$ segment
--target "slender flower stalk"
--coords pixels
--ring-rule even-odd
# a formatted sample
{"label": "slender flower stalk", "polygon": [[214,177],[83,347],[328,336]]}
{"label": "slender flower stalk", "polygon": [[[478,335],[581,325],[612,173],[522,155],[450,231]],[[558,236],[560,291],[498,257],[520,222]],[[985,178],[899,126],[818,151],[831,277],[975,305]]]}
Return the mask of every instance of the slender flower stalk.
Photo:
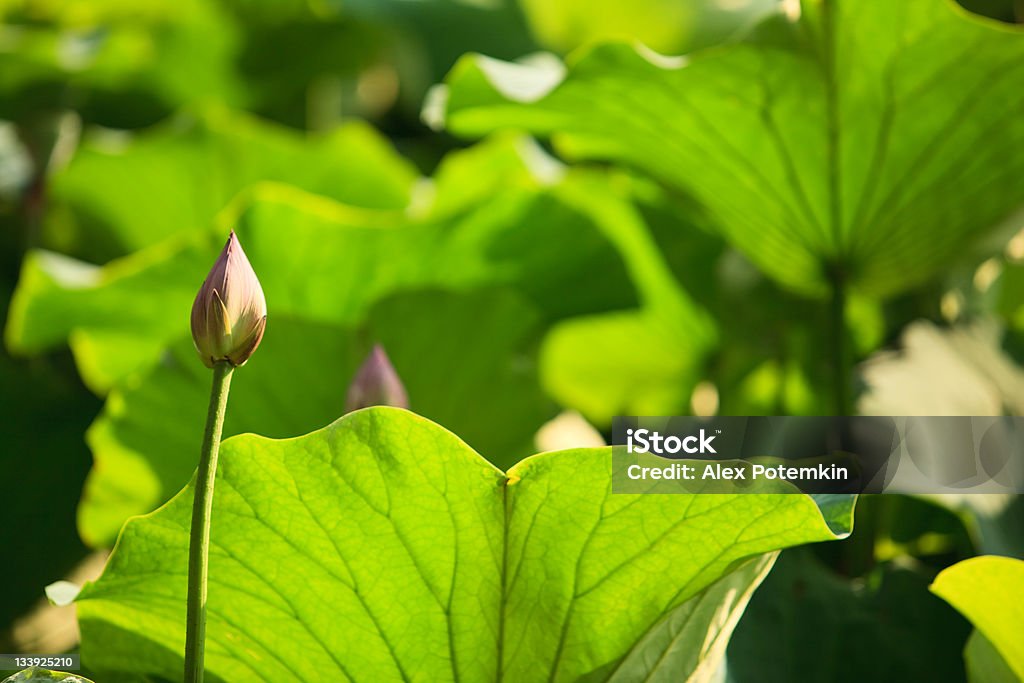
{"label": "slender flower stalk", "polygon": [[195,487],[189,550],[186,642],[185,655],[185,683],[201,683],[204,678],[204,665],[209,543],[215,478],[219,449],[231,378],[235,367],[228,361],[219,361],[213,367],[214,374],[206,425]]}
{"label": "slender flower stalk", "polygon": [[191,328],[196,349],[204,364],[213,369],[212,389],[195,485],[189,549],[184,683],[203,683],[204,664],[208,574],[208,560],[214,488],[218,456],[231,379],[234,369],[247,361],[261,341],[266,323],[266,303],[260,284],[233,231],[227,243],[203,284],[194,302],[191,315]]}

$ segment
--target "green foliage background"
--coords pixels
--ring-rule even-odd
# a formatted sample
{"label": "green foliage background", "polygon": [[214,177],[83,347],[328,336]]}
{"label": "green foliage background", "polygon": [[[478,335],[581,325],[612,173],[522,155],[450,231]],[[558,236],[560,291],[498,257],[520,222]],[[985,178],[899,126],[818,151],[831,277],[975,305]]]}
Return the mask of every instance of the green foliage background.
{"label": "green foliage background", "polygon": [[[507,471],[535,450],[538,429],[567,409],[604,431],[615,414],[822,414],[859,411],[886,414],[1023,414],[1024,404],[1024,49],[1018,4],[994,0],[921,2],[644,0],[636,3],[501,1],[98,0],[0,2],[0,271],[6,316],[0,404],[8,424],[0,435],[4,495],[0,545],[8,554],[0,587],[0,651],[12,651],[17,619],[91,550],[111,548],[127,518],[156,510],[189,484],[210,378],[194,356],[185,322],[193,296],[229,229],[236,229],[266,291],[271,317],[263,346],[235,381],[226,432],[284,439],[320,429],[342,415],[348,382],[374,342],[384,343],[418,412],[466,442],[440,449],[479,467]],[[846,541],[785,551],[771,573],[772,550],[843,534],[843,528],[786,536],[730,556],[737,564],[709,569],[680,546],[652,571],[652,582],[701,578],[658,612],[660,632],[577,623],[581,655],[565,665],[508,660],[521,679],[636,680],[699,671],[706,654],[683,650],[660,670],[650,655],[708,635],[686,629],[711,619],[729,594],[746,596],[725,610],[740,620],[719,674],[733,680],[998,680],[1024,672],[1006,630],[1020,618],[930,585],[940,571],[979,554],[1024,558],[1024,505],[1017,499],[955,501],[889,496],[858,502],[856,530]],[[129,628],[132,580],[125,568],[159,574],[184,537],[159,535],[188,513],[179,496],[158,514],[129,524],[108,575],[82,594],[83,654],[101,673],[132,668],[124,654],[155,640],[145,674],[174,676],[176,605],[153,617],[142,637]],[[1005,603],[1024,602],[1019,571],[996,568]],[[469,625],[444,641],[494,657]],[[707,536],[721,539],[745,510],[727,504]],[[216,675],[236,680],[240,659],[224,653]],[[181,588],[173,581],[148,587],[158,602]],[[806,503],[801,525],[829,515]],[[345,552],[370,552],[349,536],[339,537]],[[376,681],[395,675],[385,665],[362,672]],[[404,447],[377,445],[380,451],[417,461]],[[587,668],[603,656],[619,669]],[[286,672],[299,650],[279,654]],[[315,624],[311,638],[337,636]]]}

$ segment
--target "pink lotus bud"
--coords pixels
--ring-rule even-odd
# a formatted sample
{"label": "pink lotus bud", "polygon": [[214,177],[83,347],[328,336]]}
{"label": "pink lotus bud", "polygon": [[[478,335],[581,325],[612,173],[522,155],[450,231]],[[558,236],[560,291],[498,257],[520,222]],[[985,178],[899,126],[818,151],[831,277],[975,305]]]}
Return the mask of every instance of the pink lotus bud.
{"label": "pink lotus bud", "polygon": [[263,336],[267,311],[265,298],[258,279],[233,231],[197,295],[191,311],[191,329],[195,346],[204,364],[211,368],[219,361],[229,361],[235,366],[242,366],[255,351]]}
{"label": "pink lotus bud", "polygon": [[349,388],[346,401],[346,411],[348,412],[372,406],[379,405],[408,408],[409,404],[405,388],[382,346],[378,344],[373,349],[356,374]]}

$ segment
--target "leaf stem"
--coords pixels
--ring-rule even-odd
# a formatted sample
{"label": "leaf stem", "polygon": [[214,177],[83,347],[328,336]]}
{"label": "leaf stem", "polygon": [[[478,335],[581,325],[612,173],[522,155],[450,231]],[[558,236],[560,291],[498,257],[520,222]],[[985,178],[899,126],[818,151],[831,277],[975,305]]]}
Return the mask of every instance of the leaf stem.
{"label": "leaf stem", "polygon": [[832,294],[829,315],[830,338],[832,354],[831,360],[833,377],[833,407],[836,416],[848,416],[852,414],[852,406],[849,377],[851,368],[851,358],[846,329],[845,313],[846,309],[846,288],[844,278],[836,272],[832,277]]}
{"label": "leaf stem", "polygon": [[202,683],[204,676],[204,663],[209,543],[215,478],[218,455],[231,378],[234,367],[229,361],[221,361],[214,364],[212,386],[203,442],[195,485],[189,548],[186,638],[184,683]]}

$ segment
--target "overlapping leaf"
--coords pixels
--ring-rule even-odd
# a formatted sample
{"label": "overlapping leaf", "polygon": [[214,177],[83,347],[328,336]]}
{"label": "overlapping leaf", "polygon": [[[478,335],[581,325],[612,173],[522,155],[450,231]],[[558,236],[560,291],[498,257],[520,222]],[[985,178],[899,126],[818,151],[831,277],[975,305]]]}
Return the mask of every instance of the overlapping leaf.
{"label": "overlapping leaf", "polygon": [[[738,575],[727,574],[735,563],[784,546],[833,538],[849,530],[851,497],[829,500],[824,514],[810,497],[798,494],[626,496],[610,494],[610,453],[606,448],[566,451],[531,457],[502,474],[448,431],[403,410],[379,408],[356,412],[309,436],[279,442],[246,434],[224,443],[214,514],[207,654],[208,674],[218,680],[579,680],[630,680],[659,673],[658,661],[667,656],[683,675],[706,662],[720,628],[727,633],[745,599],[719,604],[724,593],[748,594],[763,575],[764,563],[745,564]],[[85,662],[94,669],[177,676],[181,666],[187,546],[192,487],[157,512],[128,523],[103,577],[77,597]]]}
{"label": "overlapping leaf", "polygon": [[877,294],[891,294],[924,280],[948,263],[969,242],[1024,202],[1024,191],[1017,179],[1024,168],[1024,117],[1018,116],[1024,99],[1024,37],[1020,30],[972,17],[945,0],[899,3],[882,0],[805,0],[799,20],[776,17],[763,24],[747,41],[683,58],[668,58],[627,45],[605,44],[572,56],[567,67],[547,59],[514,65],[479,56],[467,56],[448,77],[444,116],[453,131],[471,136],[512,125],[552,136],[557,147],[570,157],[608,159],[634,166],[697,197],[732,242],[769,274],[798,291],[817,293],[840,281]]}
{"label": "overlapping leaf", "polygon": [[702,357],[715,342],[715,325],[677,283],[633,204],[606,190],[607,182],[600,176],[581,174],[579,182],[561,187],[560,195],[591,217],[619,248],[638,290],[642,305],[639,310],[606,312],[573,318],[556,325],[544,342],[541,358],[542,374],[546,389],[560,402],[577,410],[599,425],[606,426],[616,414],[673,414],[685,410],[700,366],[694,360]]}
{"label": "overlapping leaf", "polygon": [[410,164],[395,153],[381,136],[362,123],[351,123],[327,135],[306,140],[291,130],[211,107],[198,115],[183,114],[126,142],[100,134],[87,139],[68,168],[53,179],[51,207],[43,237],[44,245],[97,263],[164,241],[171,236],[207,229],[218,212],[243,189],[259,181],[285,181],[297,187],[358,207],[401,210],[408,206],[417,174]]}
{"label": "overlapping leaf", "polygon": [[[554,411],[540,389],[537,354],[542,335],[555,320],[642,304],[678,324],[669,340],[675,373],[662,378],[682,390],[712,338],[710,324],[667,272],[642,223],[630,213],[628,195],[609,191],[611,184],[599,176],[569,174],[521,138],[505,138],[451,157],[440,169],[427,202],[406,211],[355,206],[272,182],[251,186],[217,217],[214,228],[193,229],[98,268],[45,251],[29,254],[6,330],[8,345],[23,352],[43,350],[69,339],[83,377],[96,392],[110,392],[106,408],[87,436],[97,462],[79,512],[82,535],[94,544],[110,543],[124,518],[152,509],[184,484],[194,467],[208,378],[192,357],[185,323],[192,300],[229,227],[236,229],[265,289],[270,316],[264,347],[240,375],[255,388],[229,408],[227,434],[249,429],[276,437],[304,433],[339,413],[352,370],[372,341],[384,341],[408,387],[415,410],[457,431],[491,460],[503,466],[526,454],[533,433]],[[369,167],[400,168],[375,142],[362,155]],[[559,391],[558,366],[544,383],[557,398],[572,402],[576,393]],[[130,225],[114,210],[102,213],[112,224]],[[584,368],[581,382],[608,365]],[[584,339],[584,351],[594,359],[592,340]]]}
{"label": "overlapping leaf", "polygon": [[[1019,679],[1024,677],[1024,642],[1020,637],[1024,624],[1024,560],[995,556],[981,556],[961,562],[941,572],[930,587],[933,592],[947,601],[971,621],[986,643],[974,637],[968,646],[968,655],[973,657],[975,670],[982,668],[990,671],[1011,670]],[[992,661],[997,652],[1003,663]],[[983,656],[989,661],[984,667],[980,660]]]}
{"label": "overlapping leaf", "polygon": [[[463,198],[458,183],[467,168],[489,172],[491,189],[500,186],[499,178],[528,176],[513,141],[502,141],[448,162],[438,177],[436,215],[419,218],[395,211],[374,211],[298,191],[290,186],[264,184],[252,188],[221,214],[212,232],[213,216],[197,217],[189,233],[98,268],[47,252],[29,253],[5,332],[8,347],[24,353],[51,348],[69,337],[86,381],[100,392],[151,361],[161,347],[182,334],[179,315],[187,315],[188,306],[227,230],[236,228],[277,312],[298,314],[311,319],[349,324],[359,319],[375,299],[397,290],[433,285],[450,287],[513,282],[554,318],[630,305],[636,301],[618,256],[591,221],[538,187],[538,180],[509,184],[498,197],[488,190],[470,188]],[[103,213],[106,224],[135,225],[151,213],[161,214],[160,207],[149,204],[132,208]],[[354,154],[345,162],[356,167],[394,164],[377,153]],[[136,219],[120,221],[118,212],[138,210]],[[202,164],[190,164],[184,169],[197,174]]]}
{"label": "overlapping leaf", "polygon": [[691,0],[636,0],[627,4],[608,0],[589,1],[569,0],[553,3],[540,0],[520,0],[520,4],[539,42],[553,50],[564,51],[598,41],[610,39],[637,40],[659,51],[687,51],[700,46],[715,44],[772,10],[772,2],[764,0],[738,3],[695,2]]}
{"label": "overlapping leaf", "polygon": [[215,97],[221,102],[239,103],[243,87],[237,78],[232,60],[239,38],[222,5],[204,0],[155,0],[140,8],[115,0],[52,3],[33,1],[6,3],[0,9],[0,21],[13,37],[4,51],[5,68],[0,78],[0,117],[32,123],[40,113],[74,105],[97,117],[106,125],[131,127],[156,118],[178,106]]}

